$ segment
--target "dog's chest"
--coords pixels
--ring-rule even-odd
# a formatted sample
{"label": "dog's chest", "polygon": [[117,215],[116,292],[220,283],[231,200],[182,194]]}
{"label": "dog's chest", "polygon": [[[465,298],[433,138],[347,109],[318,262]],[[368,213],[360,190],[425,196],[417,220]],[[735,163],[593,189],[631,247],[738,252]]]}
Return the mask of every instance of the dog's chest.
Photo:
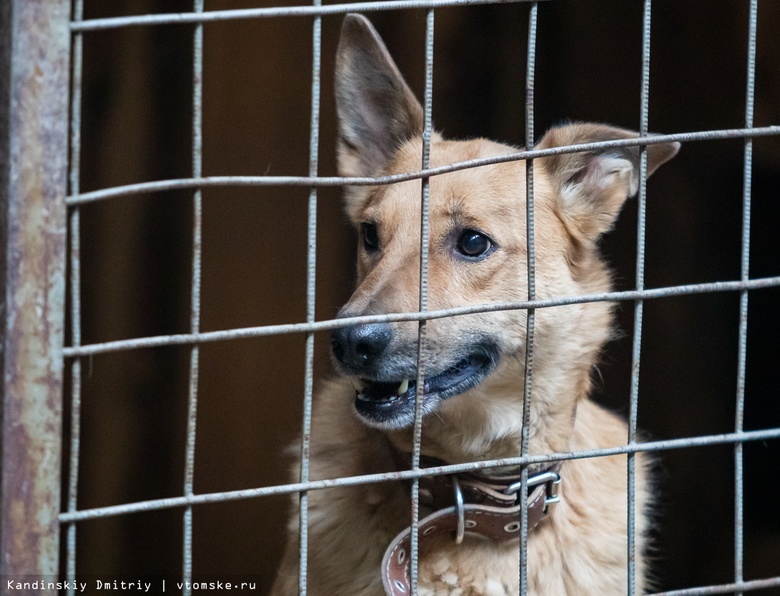
{"label": "dog's chest", "polygon": [[518,594],[519,561],[518,541],[495,542],[475,537],[468,537],[459,546],[445,536],[429,552],[421,553],[419,567],[419,591],[420,595],[501,596]]}

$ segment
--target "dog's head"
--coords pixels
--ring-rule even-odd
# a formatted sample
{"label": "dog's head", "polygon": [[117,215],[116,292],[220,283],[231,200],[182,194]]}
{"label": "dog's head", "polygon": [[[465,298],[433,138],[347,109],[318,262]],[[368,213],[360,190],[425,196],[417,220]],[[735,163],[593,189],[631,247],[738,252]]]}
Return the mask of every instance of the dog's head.
{"label": "dog's head", "polygon": [[[527,298],[525,162],[510,162],[433,176],[430,181],[427,295],[429,310],[497,302],[521,301]],[[637,191],[639,150],[635,147],[552,156],[534,161],[537,298],[608,291],[610,278],[598,255],[596,242],[613,224],[625,200]],[[336,95],[339,120],[339,170],[343,176],[374,176],[413,171],[421,169],[423,112],[373,27],[362,16],[348,15],[344,22],[336,66]],[[422,359],[425,373],[423,411],[446,414],[449,404],[503,400],[521,404],[527,312],[516,310],[437,319],[427,322]],[[419,305],[421,186],[420,180],[370,187],[347,187],[346,212],[358,231],[358,286],[340,317],[417,311]],[[404,428],[412,423],[417,392],[418,326],[416,322],[348,326],[333,332],[332,345],[338,372],[354,380],[356,410],[366,423],[385,428]],[[537,310],[534,378],[541,405],[559,392],[576,393],[611,331],[609,307],[602,303]],[[447,141],[434,133],[431,145],[431,166],[508,154],[518,150],[489,140]],[[536,147],[540,148],[635,137],[636,133],[603,125],[571,124],[550,130]],[[677,153],[677,144],[648,145],[648,173]]]}

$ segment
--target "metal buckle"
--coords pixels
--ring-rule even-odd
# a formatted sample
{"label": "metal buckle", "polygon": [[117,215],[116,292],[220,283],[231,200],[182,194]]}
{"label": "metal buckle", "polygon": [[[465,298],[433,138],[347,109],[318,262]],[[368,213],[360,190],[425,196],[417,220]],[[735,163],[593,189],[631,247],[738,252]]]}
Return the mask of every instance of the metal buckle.
{"label": "metal buckle", "polygon": [[465,530],[464,501],[462,492],[457,475],[452,475],[452,482],[454,491],[456,512],[457,514],[457,527],[455,539],[455,544],[459,545],[463,541]]}
{"label": "metal buckle", "polygon": [[[558,490],[561,480],[560,474],[555,472],[545,471],[528,477],[527,482],[527,486],[529,489],[543,484],[546,485],[545,494],[545,506],[544,511],[546,512],[549,505],[555,504],[560,502],[560,497],[558,494]],[[522,486],[522,482],[518,481],[506,488],[504,492],[509,495],[518,493]]]}

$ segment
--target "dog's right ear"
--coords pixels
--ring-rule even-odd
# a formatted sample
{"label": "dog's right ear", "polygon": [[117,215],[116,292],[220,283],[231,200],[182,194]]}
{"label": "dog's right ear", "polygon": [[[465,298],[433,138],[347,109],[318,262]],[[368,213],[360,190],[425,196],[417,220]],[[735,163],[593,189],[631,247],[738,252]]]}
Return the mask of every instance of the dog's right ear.
{"label": "dog's right ear", "polygon": [[[550,176],[558,198],[558,209],[562,220],[571,234],[580,241],[594,242],[612,227],[626,199],[636,193],[639,185],[639,170],[640,152],[637,146],[555,155],[540,159]],[[602,124],[584,123],[573,123],[549,130],[535,148],[542,149],[612,140],[637,138],[639,133]],[[647,145],[647,176],[651,174],[661,165],[676,155],[680,147],[679,143],[660,143]]]}
{"label": "dog's right ear", "polygon": [[423,123],[423,109],[406,83],[377,32],[366,18],[357,14],[347,14],[343,23],[336,61],[335,82],[336,102],[339,124],[338,168],[341,176],[380,176],[387,163],[404,141],[422,133]]}

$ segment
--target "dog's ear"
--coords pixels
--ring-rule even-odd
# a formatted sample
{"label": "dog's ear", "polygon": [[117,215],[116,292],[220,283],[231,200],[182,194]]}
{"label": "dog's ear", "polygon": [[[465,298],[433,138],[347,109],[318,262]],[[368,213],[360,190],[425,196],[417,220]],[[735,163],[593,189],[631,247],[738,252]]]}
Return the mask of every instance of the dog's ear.
{"label": "dog's ear", "polygon": [[372,176],[380,174],[389,160],[404,141],[422,133],[423,123],[422,107],[404,80],[377,32],[366,18],[357,14],[348,14],[344,19],[337,53],[335,79],[336,102],[339,124],[338,168],[342,176]]}
{"label": "dog's ear", "polygon": [[[580,240],[593,241],[612,227],[626,199],[637,192],[639,183],[639,147],[633,146],[551,156],[540,160],[551,177],[554,189],[558,196],[560,212],[571,233]],[[544,149],[562,146],[639,137],[636,132],[600,124],[574,123],[549,130],[535,148]],[[677,153],[680,146],[678,142],[647,145],[647,172],[648,176]]]}

